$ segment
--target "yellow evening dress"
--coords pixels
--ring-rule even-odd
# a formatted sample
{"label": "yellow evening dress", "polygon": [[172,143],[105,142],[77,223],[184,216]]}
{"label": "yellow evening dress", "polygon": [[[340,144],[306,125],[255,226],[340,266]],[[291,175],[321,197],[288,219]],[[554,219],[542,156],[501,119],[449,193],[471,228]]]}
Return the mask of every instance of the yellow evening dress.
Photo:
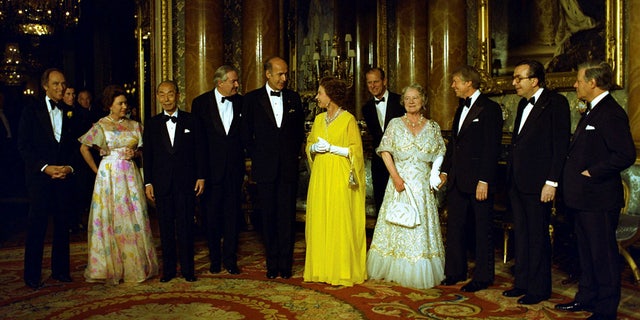
{"label": "yellow evening dress", "polygon": [[[333,285],[350,286],[364,282],[367,276],[366,267],[365,200],[364,162],[360,131],[354,116],[350,112],[343,111],[330,123],[326,124],[326,112],[318,115],[314,121],[312,129],[307,139],[306,152],[311,172],[308,191],[305,232],[306,246],[306,255],[304,273],[304,282],[324,282]],[[311,154],[309,149],[312,144],[318,141],[318,137],[322,137],[332,145],[349,148],[350,158],[327,152],[323,154]],[[355,170],[358,186],[353,188],[348,184],[350,170],[352,163]]]}
{"label": "yellow evening dress", "polygon": [[387,222],[386,217],[390,210],[397,210],[402,207],[394,206],[395,186],[390,178],[385,191],[385,196],[378,216],[367,259],[367,268],[370,278],[396,282],[403,286],[424,289],[438,285],[444,278],[444,267],[445,255],[436,200],[429,184],[429,177],[432,163],[438,155],[443,157],[446,149],[438,123],[429,119],[420,132],[414,136],[400,117],[390,121],[379,146],[376,151],[378,154],[383,151],[391,153],[398,173],[415,197],[416,208],[420,216],[421,224],[412,228],[401,226]]}

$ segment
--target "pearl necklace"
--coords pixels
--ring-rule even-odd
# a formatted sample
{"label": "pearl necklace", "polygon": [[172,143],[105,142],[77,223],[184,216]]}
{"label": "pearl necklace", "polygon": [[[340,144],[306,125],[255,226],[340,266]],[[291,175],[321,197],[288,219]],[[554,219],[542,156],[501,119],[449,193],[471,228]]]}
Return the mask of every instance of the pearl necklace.
{"label": "pearl necklace", "polygon": [[327,125],[328,125],[337,118],[337,116],[341,113],[341,109],[339,106],[338,108],[334,114],[333,116],[329,117],[328,110],[327,112],[327,116],[325,117],[325,121]]}
{"label": "pearl necklace", "polygon": [[423,123],[425,118],[424,118],[421,114],[419,119],[417,122],[413,122],[410,120],[409,119],[407,115],[405,113],[404,117],[407,123],[411,125],[412,128],[415,128],[421,126]]}

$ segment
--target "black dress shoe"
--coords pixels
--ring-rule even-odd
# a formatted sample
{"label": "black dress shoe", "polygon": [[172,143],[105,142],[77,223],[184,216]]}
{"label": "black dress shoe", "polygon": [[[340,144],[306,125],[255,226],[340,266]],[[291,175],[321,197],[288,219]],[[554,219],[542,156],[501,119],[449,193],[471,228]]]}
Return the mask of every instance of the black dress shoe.
{"label": "black dress shoe", "polygon": [[506,297],[516,297],[521,296],[526,294],[526,290],[517,288],[514,288],[509,290],[503,291],[502,295]]}
{"label": "black dress shoe", "polygon": [[229,274],[239,274],[241,273],[240,269],[236,266],[232,266],[234,267],[227,267],[226,270]]}
{"label": "black dress shoe", "polygon": [[477,281],[472,281],[462,287],[460,291],[467,292],[475,292],[488,288],[489,284],[489,283]]}
{"label": "black dress shoe", "polygon": [[185,275],[184,277],[185,281],[190,282],[195,282],[197,279],[195,275]]}
{"label": "black dress shoe", "polygon": [[43,286],[43,284],[38,280],[25,280],[25,285],[35,290],[37,290]]}
{"label": "black dress shoe", "polygon": [[465,280],[460,277],[446,277],[445,279],[441,281],[441,285],[445,286],[449,286],[457,284],[459,282]]}
{"label": "black dress shoe", "polygon": [[215,266],[211,265],[209,270],[211,273],[216,274],[221,272],[221,270],[220,266]]}
{"label": "black dress shoe", "polygon": [[266,276],[269,279],[274,279],[278,276],[278,272],[276,271],[267,271]]}
{"label": "black dress shoe", "polygon": [[171,281],[175,276],[176,275],[164,275],[160,278],[160,282],[164,282],[163,283]]}
{"label": "black dress shoe", "polygon": [[548,297],[539,296],[535,295],[526,295],[516,301],[520,304],[527,305],[531,305],[540,303],[540,302],[548,299]]}
{"label": "black dress shoe", "polygon": [[60,274],[56,275],[53,275],[50,277],[60,282],[72,282],[72,278],[68,275],[64,274]]}
{"label": "black dress shoe", "polygon": [[593,310],[593,306],[589,304],[587,304],[575,301],[572,301],[572,302],[564,304],[556,304],[554,308],[558,310],[565,311],[573,312],[584,311],[589,311]]}
{"label": "black dress shoe", "polygon": [[284,271],[286,272],[280,272],[280,277],[283,279],[290,279],[292,275],[293,274],[289,271]]}

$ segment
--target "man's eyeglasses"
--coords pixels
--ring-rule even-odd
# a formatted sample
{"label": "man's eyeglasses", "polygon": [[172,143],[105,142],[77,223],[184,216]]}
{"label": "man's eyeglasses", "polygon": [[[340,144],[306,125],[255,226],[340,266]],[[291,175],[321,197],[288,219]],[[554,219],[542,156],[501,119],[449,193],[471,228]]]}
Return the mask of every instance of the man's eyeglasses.
{"label": "man's eyeglasses", "polygon": [[516,83],[520,83],[522,80],[534,78],[532,77],[527,77],[513,76],[513,81]]}

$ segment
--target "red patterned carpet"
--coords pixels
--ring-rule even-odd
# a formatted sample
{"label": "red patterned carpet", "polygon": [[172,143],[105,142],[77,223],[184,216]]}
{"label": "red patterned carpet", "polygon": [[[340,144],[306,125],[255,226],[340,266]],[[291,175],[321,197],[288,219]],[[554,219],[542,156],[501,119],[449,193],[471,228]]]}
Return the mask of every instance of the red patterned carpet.
{"label": "red patterned carpet", "polygon": [[[38,292],[25,287],[22,281],[22,247],[0,248],[0,317],[4,319],[261,319],[526,319],[579,319],[589,316],[588,312],[566,313],[553,310],[554,304],[571,301],[577,284],[563,285],[559,283],[565,276],[556,272],[554,276],[554,294],[550,300],[534,306],[517,305],[516,299],[502,297],[501,292],[511,286],[507,266],[498,261],[496,283],[488,289],[474,293],[459,292],[460,285],[453,287],[438,287],[426,290],[415,290],[380,281],[371,281],[349,288],[303,282],[301,277],[304,261],[304,236],[299,232],[295,250],[294,278],[287,280],[269,280],[265,278],[263,248],[255,232],[244,232],[241,236],[240,267],[244,273],[235,276],[224,273],[213,275],[208,273],[207,249],[203,242],[198,242],[196,253],[197,282],[189,283],[180,278],[161,284],[156,277],[140,284],[124,284],[113,286],[84,282],[82,275],[86,260],[86,244],[82,241],[72,243],[72,271],[73,283],[63,284],[49,278]],[[638,288],[626,283],[618,319],[640,319],[640,297]],[[44,280],[48,277],[48,259],[45,259]]]}

